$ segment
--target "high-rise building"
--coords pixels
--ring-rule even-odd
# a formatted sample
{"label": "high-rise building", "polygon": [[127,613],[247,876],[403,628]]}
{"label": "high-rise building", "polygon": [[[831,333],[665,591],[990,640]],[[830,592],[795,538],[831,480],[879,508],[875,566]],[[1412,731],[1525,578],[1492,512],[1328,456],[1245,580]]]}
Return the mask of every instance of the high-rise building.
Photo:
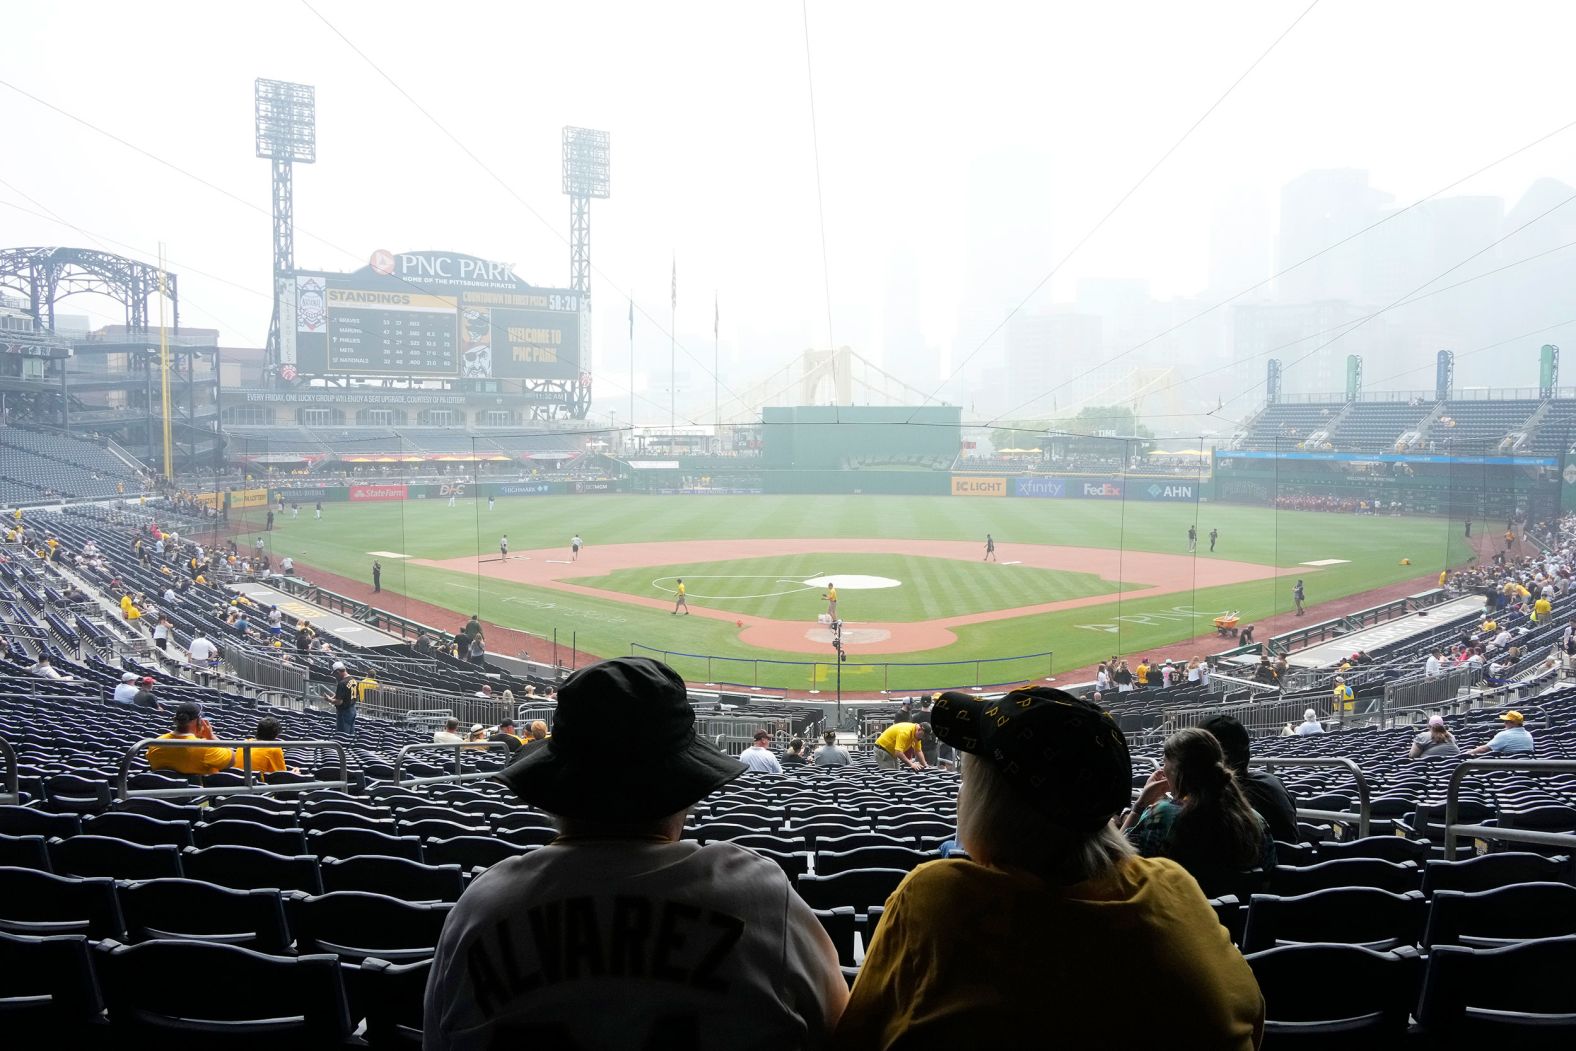
{"label": "high-rise building", "polygon": [[1364,283],[1364,243],[1362,237],[1326,252],[1331,246],[1377,221],[1390,196],[1368,186],[1368,172],[1355,169],[1327,169],[1310,171],[1288,182],[1281,191],[1280,228],[1277,252],[1277,270],[1290,270],[1276,279],[1276,298],[1283,303],[1312,303],[1334,300],[1363,302],[1366,298]]}
{"label": "high-rise building", "polygon": [[939,348],[925,343],[920,320],[920,286],[917,262],[912,252],[904,247],[893,251],[888,255],[881,322],[882,340],[881,366],[888,372],[928,395],[941,382]]}
{"label": "high-rise building", "polygon": [[1008,324],[1006,330],[1006,396],[1009,403],[1004,410],[1009,412],[1036,399],[1022,410],[1025,416],[1046,417],[1053,413],[1052,389],[1100,358],[1102,346],[1102,319],[1095,314],[1060,312],[1056,313],[1018,313]]}

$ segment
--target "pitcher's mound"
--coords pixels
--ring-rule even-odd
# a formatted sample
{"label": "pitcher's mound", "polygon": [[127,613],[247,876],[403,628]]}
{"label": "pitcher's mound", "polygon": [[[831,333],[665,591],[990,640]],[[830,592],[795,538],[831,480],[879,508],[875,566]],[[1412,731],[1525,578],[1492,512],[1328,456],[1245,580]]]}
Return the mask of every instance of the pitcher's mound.
{"label": "pitcher's mound", "polygon": [[[851,628],[845,627],[842,632],[842,637],[845,644],[871,644],[884,642],[891,638],[891,632],[885,629],[869,628]],[[830,645],[833,641],[833,631],[825,626],[808,629],[804,636],[810,641]]]}

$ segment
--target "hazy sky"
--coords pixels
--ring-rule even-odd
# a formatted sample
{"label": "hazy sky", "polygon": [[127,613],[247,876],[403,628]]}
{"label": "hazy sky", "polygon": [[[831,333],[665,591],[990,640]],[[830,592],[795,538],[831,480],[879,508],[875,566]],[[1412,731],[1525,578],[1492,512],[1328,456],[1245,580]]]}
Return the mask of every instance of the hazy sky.
{"label": "hazy sky", "polygon": [[[7,4],[0,42],[0,78],[255,203],[251,210],[0,86],[6,148],[0,158],[0,245],[72,244],[152,256],[161,240],[182,282],[184,321],[220,329],[227,344],[261,345],[269,318],[268,166],[253,156],[252,81],[260,76],[317,85],[319,163],[296,171],[298,266],[354,270],[375,250],[448,249],[506,261],[533,284],[568,283],[567,202],[559,193],[559,128],[572,123],[612,132],[613,198],[592,205],[597,357],[620,371],[599,378],[598,395],[624,400],[627,293],[666,326],[671,258],[678,257],[679,339],[709,366],[713,290],[721,297],[724,382],[741,388],[828,335],[803,22],[800,3],[355,3],[315,0],[320,11],[509,185],[502,187],[298,2]],[[1019,300],[1309,2],[811,3],[808,8],[832,301],[857,336],[874,339],[894,252],[913,255],[925,341],[949,348],[965,304],[971,225],[980,214],[1008,216],[1039,180],[1005,179],[1000,193],[978,174],[1004,158],[1040,158],[1042,200],[1021,203],[1050,227],[1026,230],[992,275],[1001,304]],[[1081,277],[1143,277],[1160,297],[1195,294],[1208,279],[1210,215],[1239,196],[1275,201],[1282,183],[1311,167],[1366,167],[1374,184],[1406,204],[1572,118],[1569,50],[1576,10],[1570,3],[1323,0],[1048,286],[1034,306],[1071,298]],[[1540,175],[1576,182],[1576,129],[1454,190],[1516,198]],[[642,319],[637,338],[665,369],[667,337]],[[44,208],[107,242],[28,213]],[[692,385],[712,384],[699,365],[682,364]]]}

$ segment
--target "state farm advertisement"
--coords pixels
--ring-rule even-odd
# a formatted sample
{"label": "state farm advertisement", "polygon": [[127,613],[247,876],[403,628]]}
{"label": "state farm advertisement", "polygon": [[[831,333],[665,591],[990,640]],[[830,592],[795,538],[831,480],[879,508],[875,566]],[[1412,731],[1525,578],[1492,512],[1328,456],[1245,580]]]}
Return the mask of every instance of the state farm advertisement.
{"label": "state farm advertisement", "polygon": [[353,502],[404,501],[407,497],[407,486],[403,484],[385,484],[383,485],[352,485],[349,490],[349,500]]}

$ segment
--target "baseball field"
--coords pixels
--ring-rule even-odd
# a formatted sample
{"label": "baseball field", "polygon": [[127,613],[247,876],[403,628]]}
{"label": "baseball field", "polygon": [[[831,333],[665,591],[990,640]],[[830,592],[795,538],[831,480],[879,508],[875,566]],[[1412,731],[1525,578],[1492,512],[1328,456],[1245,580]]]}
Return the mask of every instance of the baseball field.
{"label": "baseball field", "polygon": [[[272,532],[261,533],[273,556],[365,582],[380,560],[384,606],[398,614],[408,598],[509,627],[573,639],[579,650],[604,656],[629,654],[633,644],[662,653],[690,680],[801,688],[825,683],[833,668],[827,594],[836,585],[847,656],[845,689],[915,689],[938,685],[1019,681],[1094,663],[1113,653],[1131,654],[1210,632],[1215,615],[1236,610],[1249,622],[1291,610],[1294,580],[1304,578],[1312,618],[1321,603],[1426,576],[1471,557],[1458,524],[1435,518],[1339,515],[1236,505],[896,496],[657,496],[610,494],[500,498],[491,511],[484,500],[328,504],[322,518],[281,516]],[[986,534],[996,540],[995,561],[984,561]],[[682,577],[688,613],[674,610]],[[569,540],[577,533],[585,548],[572,560]],[[1198,527],[1197,551],[1188,551],[1188,526]],[[511,557],[503,561],[498,546],[507,534]],[[242,521],[260,524],[260,510]]]}

